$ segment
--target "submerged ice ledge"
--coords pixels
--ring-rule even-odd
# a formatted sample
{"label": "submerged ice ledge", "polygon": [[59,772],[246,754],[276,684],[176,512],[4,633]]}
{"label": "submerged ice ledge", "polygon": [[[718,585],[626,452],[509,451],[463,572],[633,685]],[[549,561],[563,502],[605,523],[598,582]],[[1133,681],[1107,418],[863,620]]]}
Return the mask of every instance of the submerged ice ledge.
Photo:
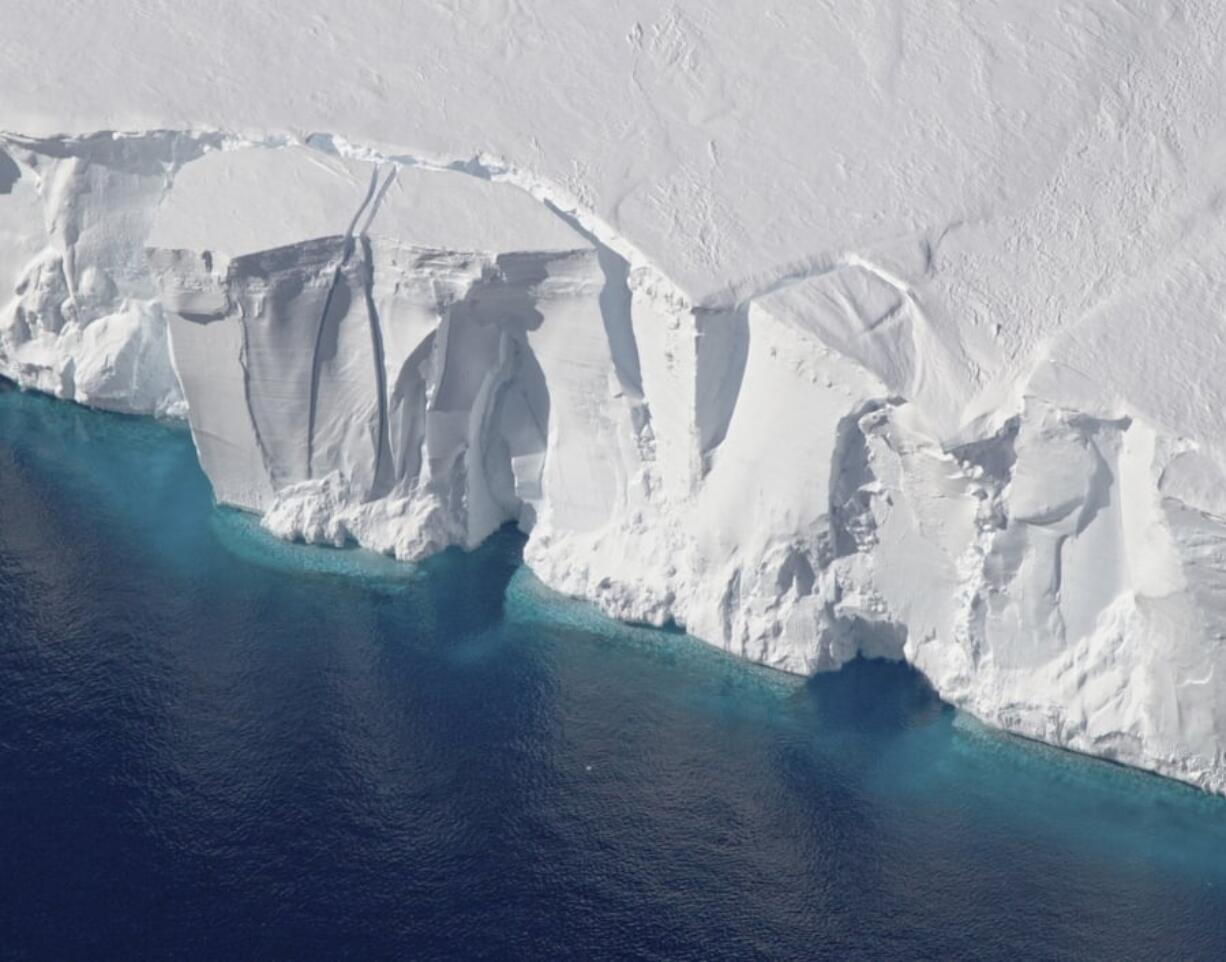
{"label": "submerged ice ledge", "polygon": [[[0,283],[13,294],[0,311],[0,372],[26,386],[107,408],[186,417],[218,500],[261,513],[272,532],[319,543],[355,542],[409,560],[455,545],[473,547],[508,520],[529,532],[525,560],[545,583],[627,620],[679,624],[702,639],[756,661],[799,673],[836,668],[860,653],[911,661],[946,699],[1000,728],[1226,791],[1226,683],[1218,669],[1226,636],[1226,509],[1220,444],[1194,423],[1185,431],[1152,402],[1153,385],[1125,377],[1134,347],[1111,335],[1114,318],[1153,344],[1197,335],[1171,308],[1163,278],[1058,331],[994,383],[982,344],[938,290],[952,289],[926,237],[802,258],[769,276],[730,280],[694,301],[628,241],[559,188],[491,160],[441,162],[356,147],[334,136],[254,141],[216,132],[158,132],[33,140],[7,134],[0,141]],[[1189,277],[1180,298],[1207,296],[1208,280]]]}

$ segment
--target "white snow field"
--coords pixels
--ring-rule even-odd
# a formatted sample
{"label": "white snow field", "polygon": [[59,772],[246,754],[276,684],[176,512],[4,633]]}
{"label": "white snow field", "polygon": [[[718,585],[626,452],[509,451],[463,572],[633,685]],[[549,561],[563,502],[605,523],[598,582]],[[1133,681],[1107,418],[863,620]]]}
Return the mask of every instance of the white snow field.
{"label": "white snow field", "polygon": [[911,661],[949,702],[1012,732],[1226,790],[1226,3],[1150,0],[716,3],[578,0],[295,2],[4,3],[0,108],[0,372],[24,385],[102,408],[187,417],[218,500],[260,512],[275,533],[333,545],[353,541],[407,560],[479,541],[511,519],[529,533],[525,559],[543,581],[621,618],[679,625],[720,648],[796,673],[833,669],[860,653]]}

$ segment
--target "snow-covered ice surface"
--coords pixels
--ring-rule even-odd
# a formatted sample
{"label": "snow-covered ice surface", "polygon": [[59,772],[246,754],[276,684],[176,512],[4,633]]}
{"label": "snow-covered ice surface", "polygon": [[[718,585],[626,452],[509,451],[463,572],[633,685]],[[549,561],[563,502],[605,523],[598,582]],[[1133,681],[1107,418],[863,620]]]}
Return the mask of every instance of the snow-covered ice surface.
{"label": "snow-covered ice surface", "polygon": [[837,667],[860,652],[912,661],[948,700],[1008,730],[1226,791],[1226,11],[1217,0],[1084,2],[665,4],[636,0],[440,3],[195,4],[133,0],[104,7],[57,0],[6,11],[0,92],[0,372],[28,386],[110,409],[187,416],[218,498],[260,512],[274,532],[332,544],[351,540],[408,559],[479,540],[510,519],[530,532],[526,560],[545,582],[627,619],[677,624],[744,657],[800,673]]}

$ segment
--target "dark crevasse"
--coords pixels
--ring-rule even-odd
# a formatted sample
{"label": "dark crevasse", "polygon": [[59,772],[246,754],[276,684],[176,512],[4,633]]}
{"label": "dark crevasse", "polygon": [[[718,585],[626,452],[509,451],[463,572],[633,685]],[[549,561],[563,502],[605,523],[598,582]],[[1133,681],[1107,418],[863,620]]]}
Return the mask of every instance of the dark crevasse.
{"label": "dark crevasse", "polygon": [[0,958],[408,958],[545,959],[1154,958],[1226,956],[1226,802],[1169,782],[989,733],[941,704],[910,668],[863,661],[808,681],[752,667],[680,635],[619,626],[541,589],[520,564],[521,537],[507,530],[473,553],[449,552],[415,568],[366,554],[287,545],[266,536],[250,518],[215,506],[184,429],[94,412],[5,388],[0,403]]}

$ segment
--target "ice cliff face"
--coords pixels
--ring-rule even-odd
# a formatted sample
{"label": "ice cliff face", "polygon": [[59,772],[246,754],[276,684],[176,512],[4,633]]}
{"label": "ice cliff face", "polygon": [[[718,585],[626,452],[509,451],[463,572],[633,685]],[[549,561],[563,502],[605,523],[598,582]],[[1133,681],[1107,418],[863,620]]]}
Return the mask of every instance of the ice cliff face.
{"label": "ice cliff face", "polygon": [[619,348],[634,349],[629,331],[606,331],[601,306],[604,279],[596,250],[554,214],[519,190],[455,172],[341,160],[301,148],[251,149],[211,154],[182,172],[149,240],[151,270],[169,313],[174,350],[202,460],[222,500],[265,513],[267,526],[281,534],[340,545],[350,540],[412,560],[454,544],[473,547],[509,519],[529,527],[541,512],[565,527],[606,525],[625,482],[616,446],[634,443],[636,403],[618,383]]}
{"label": "ice cliff face", "polygon": [[0,140],[0,290],[7,301],[0,313],[0,371],[20,383],[55,395],[106,408],[172,415],[183,412],[183,397],[169,364],[164,318],[146,262],[142,241],[150,229],[158,203],[177,165],[200,154],[204,144],[196,138],[164,134],[128,140],[104,135],[72,141],[30,141],[11,136]]}
{"label": "ice cliff face", "polygon": [[[932,249],[912,241],[805,264],[754,290],[699,305],[590,214],[561,208],[540,186],[475,163],[451,168],[358,149],[330,137],[257,143],[214,134],[162,134],[32,141],[9,137],[5,145],[3,279],[12,293],[0,330],[2,372],[23,384],[84,402],[131,411],[186,415],[218,500],[259,512],[274,533],[326,544],[358,543],[412,561],[451,545],[474,546],[508,520],[529,532],[526,560],[545,582],[622,618],[679,625],[728,651],[793,672],[833,669],[860,653],[912,661],[947,699],[1006,729],[1225,790],[1226,533],[1219,434],[1186,432],[1151,402],[1166,395],[1143,376],[1147,360],[1113,332],[1121,310],[1144,320],[1165,279],[1049,340],[994,407],[968,417],[966,400],[982,393],[965,358],[976,348],[933,323],[914,288],[934,272]],[[1186,324],[1190,344],[1168,345],[1198,379],[1221,361],[1221,330]],[[1217,282],[1200,273],[1187,283],[1213,297]]]}
{"label": "ice cliff face", "polygon": [[471,546],[508,520],[528,531],[526,560],[545,582],[627,619],[669,622],[742,656],[800,673],[835,668],[858,653],[908,659],[952,702],[1011,731],[1226,790],[1226,326],[1222,159],[1226,154],[1226,8],[1219,3],[1094,0],[1049,9],[1008,0],[972,4],[657,4],[644,0],[419,5],[410,18],[374,4],[299,3],[293,16],[260,4],[178,5],[168,21],[122,3],[91,24],[87,44],[51,43],[46,23],[81,30],[80,10],[53,0],[9,19],[1,90],[0,144],[0,372],[30,387],[111,409],[187,417],[218,499],[260,512],[272,531],[321,543],[355,542],[411,560],[453,544]]}

